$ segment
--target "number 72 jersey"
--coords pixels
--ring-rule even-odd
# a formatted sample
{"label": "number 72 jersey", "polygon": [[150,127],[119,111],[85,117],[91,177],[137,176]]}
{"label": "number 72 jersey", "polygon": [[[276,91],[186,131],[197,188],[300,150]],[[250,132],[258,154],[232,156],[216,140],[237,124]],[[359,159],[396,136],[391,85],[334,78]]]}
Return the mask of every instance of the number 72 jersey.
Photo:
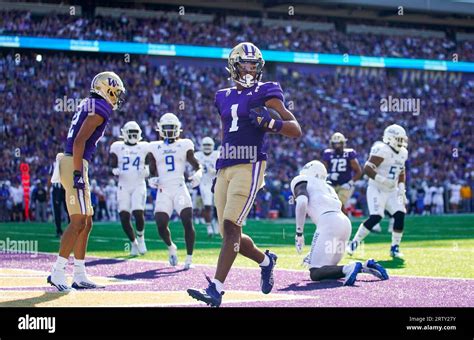
{"label": "number 72 jersey", "polygon": [[119,179],[119,184],[124,185],[128,184],[137,185],[137,181],[144,181],[143,172],[145,165],[145,160],[149,150],[149,142],[139,142],[134,145],[127,145],[122,141],[118,141],[111,144],[110,153],[114,153],[117,157],[118,163],[118,167],[120,171]]}
{"label": "number 72 jersey", "polygon": [[[399,176],[405,168],[405,164],[407,160],[408,156],[408,152],[406,148],[402,147],[398,153],[388,145],[385,143],[378,141],[373,146],[370,152],[369,159],[371,155],[372,156],[376,156],[384,159],[377,169],[377,174],[392,180],[398,181]],[[369,179],[369,185],[373,185],[377,187],[381,190],[388,190],[383,187],[378,185],[373,179]]]}

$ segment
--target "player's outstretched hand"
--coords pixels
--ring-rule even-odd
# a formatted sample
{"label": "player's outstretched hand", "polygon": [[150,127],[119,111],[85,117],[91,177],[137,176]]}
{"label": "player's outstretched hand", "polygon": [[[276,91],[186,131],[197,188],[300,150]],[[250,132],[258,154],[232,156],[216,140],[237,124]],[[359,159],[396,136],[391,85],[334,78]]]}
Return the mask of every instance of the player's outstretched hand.
{"label": "player's outstretched hand", "polygon": [[119,176],[120,174],[120,169],[118,168],[113,168],[112,170],[112,174],[115,176]]}
{"label": "player's outstretched hand", "polygon": [[295,237],[295,244],[297,253],[300,254],[302,253],[305,243],[304,236],[303,234],[299,235],[297,234]]}

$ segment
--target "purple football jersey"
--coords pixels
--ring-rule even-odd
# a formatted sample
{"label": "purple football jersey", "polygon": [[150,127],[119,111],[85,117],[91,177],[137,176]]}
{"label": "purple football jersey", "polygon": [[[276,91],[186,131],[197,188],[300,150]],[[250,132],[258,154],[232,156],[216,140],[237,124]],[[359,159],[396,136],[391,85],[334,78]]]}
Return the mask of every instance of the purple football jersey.
{"label": "purple football jersey", "polygon": [[108,102],[103,99],[95,98],[86,98],[81,103],[77,111],[74,115],[67,136],[65,152],[71,154],[73,153],[73,147],[74,141],[84,121],[89,114],[99,114],[104,120],[102,124],[98,126],[86,142],[84,152],[83,158],[90,162],[93,154],[96,149],[99,139],[103,136],[110,117],[112,113],[112,107]]}
{"label": "purple football jersey", "polygon": [[219,169],[238,164],[257,162],[262,160],[266,160],[267,156],[264,149],[264,142],[265,132],[251,123],[249,113],[251,109],[264,106],[265,102],[272,98],[277,98],[284,101],[283,92],[280,86],[277,82],[261,82],[250,88],[239,90],[235,87],[224,89],[217,91],[215,99],[215,103],[221,118],[221,123],[223,131],[223,139],[219,158],[216,164],[216,169]]}
{"label": "purple football jersey", "polygon": [[322,159],[327,163],[328,167],[328,179],[335,185],[341,185],[348,182],[352,179],[352,169],[350,163],[351,160],[356,158],[357,154],[352,148],[344,148],[343,153],[337,153],[332,149],[327,149],[324,151]]}

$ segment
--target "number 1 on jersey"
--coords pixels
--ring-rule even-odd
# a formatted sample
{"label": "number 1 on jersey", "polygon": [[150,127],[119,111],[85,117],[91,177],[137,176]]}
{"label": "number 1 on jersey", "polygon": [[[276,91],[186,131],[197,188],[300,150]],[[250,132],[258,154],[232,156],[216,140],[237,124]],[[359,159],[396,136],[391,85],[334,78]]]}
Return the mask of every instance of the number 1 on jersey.
{"label": "number 1 on jersey", "polygon": [[230,127],[229,132],[234,132],[238,130],[238,117],[237,113],[238,105],[240,104],[233,104],[231,107],[232,122]]}

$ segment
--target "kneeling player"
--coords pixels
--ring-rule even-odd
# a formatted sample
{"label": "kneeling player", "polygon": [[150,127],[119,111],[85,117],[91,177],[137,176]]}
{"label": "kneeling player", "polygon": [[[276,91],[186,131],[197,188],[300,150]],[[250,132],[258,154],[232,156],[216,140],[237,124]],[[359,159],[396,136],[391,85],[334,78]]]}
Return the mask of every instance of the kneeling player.
{"label": "kneeling player", "polygon": [[350,236],[351,230],[351,222],[341,210],[342,204],[334,189],[326,183],[327,173],[325,166],[321,162],[314,160],[305,165],[298,176],[291,181],[291,188],[296,200],[296,234],[295,241],[297,252],[301,253],[304,243],[303,231],[307,213],[317,226],[313,239],[309,256],[309,264],[310,276],[313,281],[319,281],[325,279],[337,279],[344,278],[344,285],[353,285],[360,271],[372,274],[383,280],[388,279],[388,275],[384,268],[373,260],[369,260],[364,264],[357,262],[345,265],[338,265],[344,254],[344,248]]}
{"label": "kneeling player", "polygon": [[189,178],[193,187],[199,186],[202,175],[202,170],[194,155],[194,143],[189,139],[180,139],[181,123],[173,113],[165,113],[157,125],[157,130],[163,140],[151,142],[149,150],[152,156],[150,165],[152,174],[157,177],[150,178],[150,186],[157,188],[155,208],[155,218],[160,236],[168,247],[170,266],[178,265],[177,246],[172,242],[171,235],[168,225],[169,219],[175,209],[183,223],[187,253],[184,268],[189,270],[192,266],[192,257],[195,239],[195,232],[193,222],[193,210],[191,197],[185,183],[185,165],[188,161],[196,172]]}
{"label": "kneeling player", "polygon": [[404,225],[404,220],[406,212],[405,179],[405,165],[408,155],[407,147],[408,139],[405,130],[399,125],[394,124],[387,127],[384,132],[383,138],[383,142],[376,142],[372,147],[369,158],[364,167],[364,172],[369,176],[369,182],[367,190],[367,200],[370,215],[368,219],[361,224],[353,240],[347,247],[347,251],[351,256],[355,250],[363,239],[370,233],[374,226],[380,222],[383,217],[385,208],[393,217],[394,222],[390,255],[397,258],[402,258],[403,256],[399,250],[399,245],[401,241]]}
{"label": "kneeling player", "polygon": [[216,163],[220,153],[214,149],[214,142],[212,138],[208,137],[203,137],[201,144],[201,151],[196,152],[195,156],[202,166],[203,168],[203,176],[199,186],[200,192],[204,207],[204,217],[207,227],[208,236],[219,235],[218,227],[216,223],[213,223],[213,210],[214,204],[213,204],[212,181],[216,174]]}
{"label": "kneeling player", "polygon": [[[144,255],[147,251],[144,236],[144,229],[145,223],[144,214],[147,192],[145,179],[149,176],[149,168],[146,163],[146,159],[148,152],[149,142],[141,142],[141,127],[134,121],[128,121],[121,130],[123,141],[118,141],[113,143],[110,150],[111,156],[112,173],[119,177],[118,182],[118,193],[117,191],[119,210],[119,214],[122,226],[131,243],[130,256]],[[135,218],[137,238],[135,235],[131,221],[131,212]]]}

